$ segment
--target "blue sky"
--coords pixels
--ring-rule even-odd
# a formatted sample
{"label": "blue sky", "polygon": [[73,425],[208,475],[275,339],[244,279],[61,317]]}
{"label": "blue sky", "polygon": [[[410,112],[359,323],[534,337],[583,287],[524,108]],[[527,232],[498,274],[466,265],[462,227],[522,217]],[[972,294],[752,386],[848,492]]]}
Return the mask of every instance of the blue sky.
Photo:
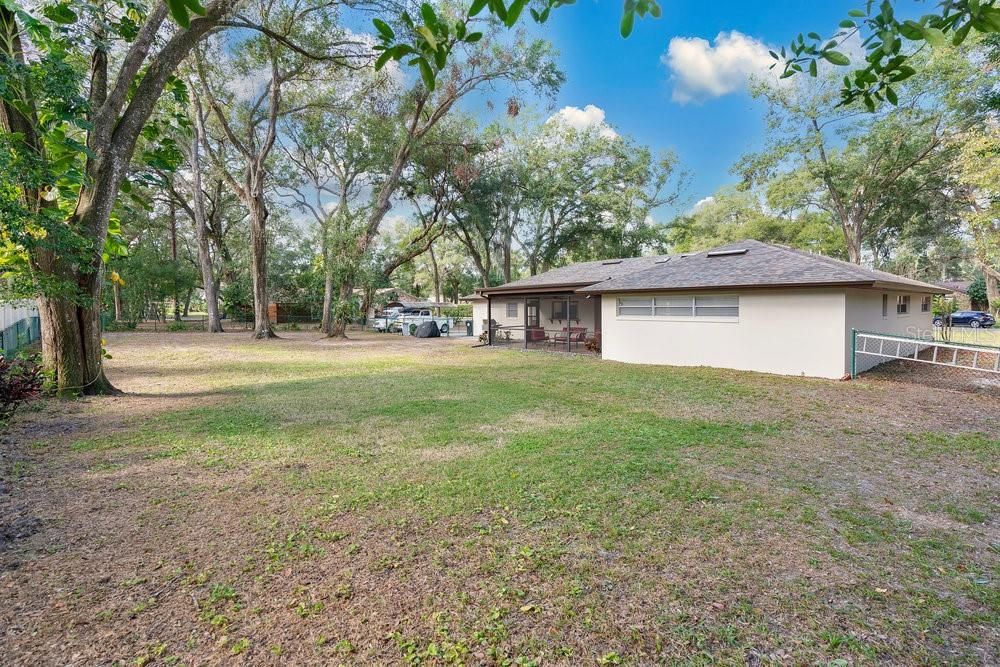
{"label": "blue sky", "polygon": [[[745,73],[759,70],[767,46],[781,46],[800,32],[832,33],[848,10],[864,2],[753,0],[662,0],[663,17],[638,21],[630,38],[622,39],[617,31],[622,2],[581,0],[576,4],[555,10],[543,32],[561,53],[559,61],[568,78],[556,101],[556,108],[594,106],[605,113],[605,120],[620,131],[655,149],[674,149],[693,177],[688,205],[712,194],[719,187],[735,181],[728,169],[743,153],[759,148],[764,142],[763,106],[745,94]],[[580,117],[600,115],[594,109]]]}

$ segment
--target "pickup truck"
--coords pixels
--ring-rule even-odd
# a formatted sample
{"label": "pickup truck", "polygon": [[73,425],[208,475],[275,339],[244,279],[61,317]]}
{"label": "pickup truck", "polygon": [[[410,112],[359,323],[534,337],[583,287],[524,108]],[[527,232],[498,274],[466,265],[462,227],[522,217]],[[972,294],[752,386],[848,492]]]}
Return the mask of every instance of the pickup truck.
{"label": "pickup truck", "polygon": [[381,315],[373,318],[371,324],[374,330],[382,332],[396,332],[400,331],[399,320],[403,313],[403,308],[396,307],[388,309]]}

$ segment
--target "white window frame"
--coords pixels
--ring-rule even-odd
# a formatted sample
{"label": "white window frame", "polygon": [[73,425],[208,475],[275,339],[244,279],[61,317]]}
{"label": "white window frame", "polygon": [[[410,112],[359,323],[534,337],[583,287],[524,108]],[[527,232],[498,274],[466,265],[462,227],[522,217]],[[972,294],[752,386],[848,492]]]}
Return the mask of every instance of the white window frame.
{"label": "white window frame", "polygon": [[[699,318],[726,319],[738,319],[739,315],[739,297],[736,295],[696,295],[694,298],[694,316],[697,320]],[[733,309],[737,309],[735,314],[723,313],[720,311]],[[704,303],[699,303],[699,300],[704,300]],[[702,313],[700,311],[709,311]]]}
{"label": "white window frame", "polygon": [[[912,301],[911,296],[907,294],[901,294],[897,296],[896,311],[897,316],[908,316],[911,312],[910,306]],[[905,309],[900,310],[901,306]]]}
{"label": "white window frame", "polygon": [[929,296],[921,296],[921,305],[920,312],[931,312],[932,308],[932,297],[928,295]]}
{"label": "white window frame", "polygon": [[[616,313],[619,318],[640,318],[644,319],[652,317],[654,310],[654,301],[653,297],[618,297],[616,301]],[[623,308],[632,309],[648,309],[648,313],[644,314],[638,313],[622,313]]]}
{"label": "white window frame", "polygon": [[[514,301],[510,301],[506,303],[506,308],[505,312],[507,318],[518,318],[518,302]],[[510,312],[513,308],[513,314]]]}
{"label": "white window frame", "polygon": [[[619,319],[634,319],[664,321],[727,322],[739,322],[740,295],[728,294],[694,294],[688,295],[662,294],[648,297],[638,296],[618,297],[616,301],[616,314]],[[737,314],[710,314],[706,311],[699,314],[698,310],[705,311],[731,309],[735,307]],[[648,309],[648,313],[642,314],[631,312],[622,313],[623,308],[632,309]],[[658,309],[664,310],[670,308],[671,314],[657,314]],[[726,299],[726,303],[717,303],[721,299]],[[704,299],[705,303],[699,304],[699,299]],[[677,312],[683,310],[687,312]]]}

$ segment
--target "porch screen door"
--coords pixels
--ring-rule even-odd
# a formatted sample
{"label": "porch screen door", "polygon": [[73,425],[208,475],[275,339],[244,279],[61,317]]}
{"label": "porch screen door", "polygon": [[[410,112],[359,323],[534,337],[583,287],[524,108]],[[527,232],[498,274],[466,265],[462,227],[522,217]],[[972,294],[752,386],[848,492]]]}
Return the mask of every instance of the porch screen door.
{"label": "porch screen door", "polygon": [[532,327],[538,327],[540,322],[539,313],[539,299],[526,299],[526,312],[527,326]]}

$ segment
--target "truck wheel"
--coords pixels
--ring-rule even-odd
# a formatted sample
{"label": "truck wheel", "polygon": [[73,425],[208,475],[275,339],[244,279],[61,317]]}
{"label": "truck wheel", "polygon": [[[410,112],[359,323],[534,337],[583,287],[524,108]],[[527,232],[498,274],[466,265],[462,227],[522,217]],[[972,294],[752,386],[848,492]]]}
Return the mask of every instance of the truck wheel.
{"label": "truck wheel", "polygon": [[448,333],[450,329],[449,325],[446,323],[442,325],[441,326],[439,330],[441,334],[448,334]]}

